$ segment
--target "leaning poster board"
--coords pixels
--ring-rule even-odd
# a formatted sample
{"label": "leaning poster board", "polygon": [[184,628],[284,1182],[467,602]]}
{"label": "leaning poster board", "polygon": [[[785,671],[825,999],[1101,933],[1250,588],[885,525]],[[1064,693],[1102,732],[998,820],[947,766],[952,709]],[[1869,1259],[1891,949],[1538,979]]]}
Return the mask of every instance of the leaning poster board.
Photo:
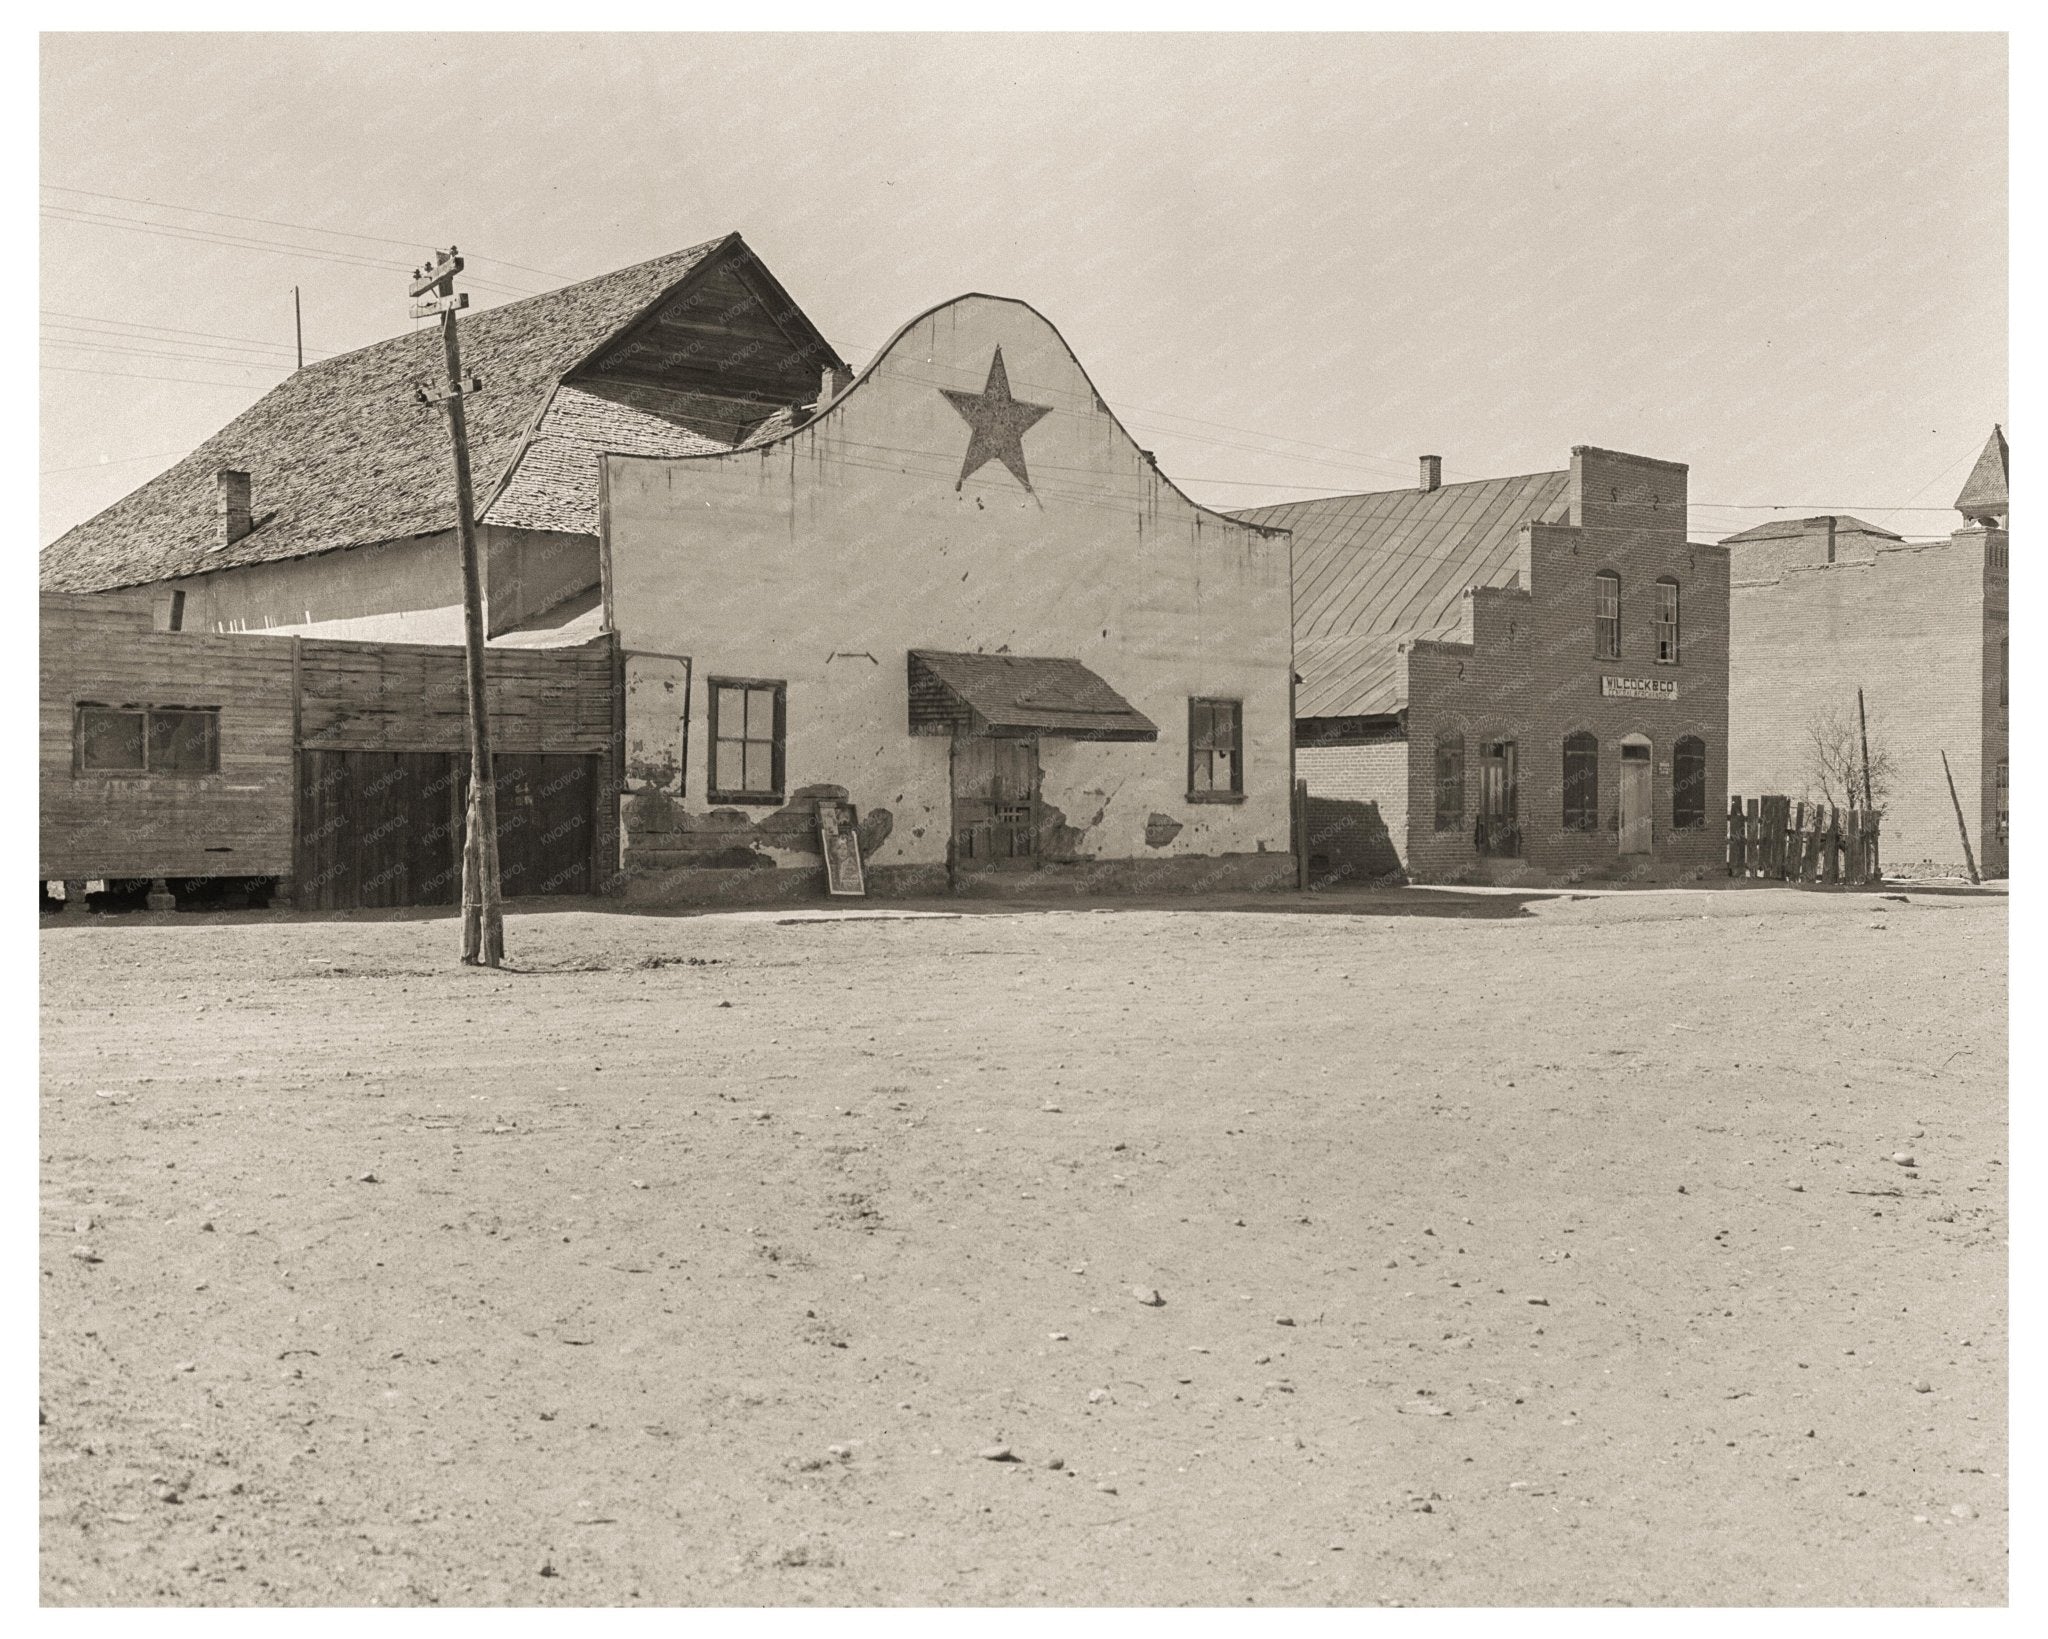
{"label": "leaning poster board", "polygon": [[820,841],[826,870],[828,893],[834,896],[865,897],[865,876],[854,812],[850,804],[820,799],[817,806]]}

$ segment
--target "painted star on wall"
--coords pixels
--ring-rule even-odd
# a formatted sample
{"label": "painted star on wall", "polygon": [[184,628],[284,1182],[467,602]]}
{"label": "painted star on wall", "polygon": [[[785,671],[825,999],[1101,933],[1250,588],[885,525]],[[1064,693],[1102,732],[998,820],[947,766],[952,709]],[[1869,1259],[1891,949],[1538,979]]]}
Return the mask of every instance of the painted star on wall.
{"label": "painted star on wall", "polygon": [[939,389],[973,430],[955,492],[962,488],[967,477],[991,460],[1000,461],[1028,492],[1032,488],[1021,443],[1022,435],[1053,408],[1014,399],[1011,394],[1002,352],[997,345],[983,392],[977,394]]}

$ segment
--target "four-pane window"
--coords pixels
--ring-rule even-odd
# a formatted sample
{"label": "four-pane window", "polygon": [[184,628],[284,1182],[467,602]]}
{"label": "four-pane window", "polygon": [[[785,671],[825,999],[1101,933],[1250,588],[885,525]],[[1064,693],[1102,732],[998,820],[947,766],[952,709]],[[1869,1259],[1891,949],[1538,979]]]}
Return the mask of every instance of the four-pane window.
{"label": "four-pane window", "polygon": [[1197,798],[1236,795],[1243,793],[1242,710],[1240,701],[1196,698],[1190,700],[1189,764],[1189,794]]}
{"label": "four-pane window", "polygon": [[785,728],[785,683],[778,681],[710,679],[711,801],[780,801],[783,793]]}
{"label": "four-pane window", "polygon": [[219,709],[215,707],[104,706],[80,703],[75,716],[75,770],[82,774],[147,774],[202,775],[219,771]]}

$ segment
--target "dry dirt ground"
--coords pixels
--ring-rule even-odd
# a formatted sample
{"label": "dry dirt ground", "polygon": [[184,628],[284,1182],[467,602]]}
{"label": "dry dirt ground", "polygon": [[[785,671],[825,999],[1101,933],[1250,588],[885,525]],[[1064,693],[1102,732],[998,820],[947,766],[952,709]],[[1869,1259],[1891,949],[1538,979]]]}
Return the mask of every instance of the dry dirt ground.
{"label": "dry dirt ground", "polygon": [[516,973],[460,970],[449,920],[55,918],[42,934],[42,1597],[52,1604],[2001,1603],[2006,1589],[2005,901],[1775,891],[1496,902],[1493,920],[1135,909],[864,920],[521,913],[508,926]]}

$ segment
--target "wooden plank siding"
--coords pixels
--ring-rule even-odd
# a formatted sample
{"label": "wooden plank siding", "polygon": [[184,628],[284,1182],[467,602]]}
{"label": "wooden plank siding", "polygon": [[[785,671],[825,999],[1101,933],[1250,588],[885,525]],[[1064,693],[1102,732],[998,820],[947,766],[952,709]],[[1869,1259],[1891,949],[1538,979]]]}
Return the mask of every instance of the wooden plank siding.
{"label": "wooden plank siding", "polygon": [[[291,872],[294,789],[292,650],[291,639],[156,631],[148,606],[87,596],[45,595],[41,601],[39,677],[39,877],[43,880],[228,876],[285,876]],[[89,775],[74,770],[74,723],[80,704],[219,707],[219,770],[209,774]]]}
{"label": "wooden plank siding", "polygon": [[[121,595],[46,595],[41,599],[40,878],[50,880],[223,876],[299,878],[299,902],[317,907],[454,902],[457,890],[444,879],[442,827],[459,816],[467,780],[463,650],[458,646],[420,646],[250,635],[158,631],[150,605]],[[498,768],[508,893],[585,892],[611,884],[617,852],[617,653],[610,634],[573,649],[488,649],[485,668]],[[200,775],[78,775],[72,766],[78,703],[219,708],[219,772]]]}
{"label": "wooden plank siding", "polygon": [[[301,744],[310,749],[409,751],[467,751],[463,650],[458,646],[412,646],[306,639],[302,647]],[[611,642],[609,638],[571,649],[486,649],[486,682],[494,748],[510,753],[610,753],[613,728]]]}

